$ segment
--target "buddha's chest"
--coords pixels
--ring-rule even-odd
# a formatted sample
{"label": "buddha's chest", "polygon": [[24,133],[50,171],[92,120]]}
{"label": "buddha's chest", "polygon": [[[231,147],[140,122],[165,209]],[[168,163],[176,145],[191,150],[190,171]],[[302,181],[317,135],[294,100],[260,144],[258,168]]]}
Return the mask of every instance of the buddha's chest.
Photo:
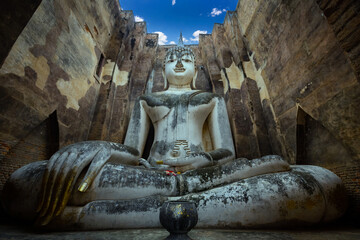
{"label": "buddha's chest", "polygon": [[214,101],[205,94],[200,94],[194,96],[190,94],[183,94],[179,95],[167,95],[153,96],[146,99],[141,100],[141,103],[145,111],[150,118],[153,124],[158,124],[162,121],[162,124],[167,124],[174,128],[177,126],[181,125],[201,123],[204,122],[207,117],[212,110],[214,106]]}

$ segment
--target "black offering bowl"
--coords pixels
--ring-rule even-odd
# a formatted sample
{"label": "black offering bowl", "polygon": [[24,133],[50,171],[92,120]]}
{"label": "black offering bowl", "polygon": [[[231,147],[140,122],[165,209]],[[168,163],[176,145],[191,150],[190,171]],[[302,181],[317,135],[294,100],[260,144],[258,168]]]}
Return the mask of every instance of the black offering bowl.
{"label": "black offering bowl", "polygon": [[162,206],[160,210],[160,222],[162,225],[171,234],[165,239],[190,239],[187,234],[197,223],[198,219],[197,211],[196,206],[194,202],[182,201],[166,201]]}

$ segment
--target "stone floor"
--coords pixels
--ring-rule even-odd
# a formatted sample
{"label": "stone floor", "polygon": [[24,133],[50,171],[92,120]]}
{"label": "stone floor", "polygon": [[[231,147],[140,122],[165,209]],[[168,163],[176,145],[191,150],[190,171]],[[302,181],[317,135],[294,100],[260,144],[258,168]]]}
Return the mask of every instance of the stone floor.
{"label": "stone floor", "polygon": [[[248,239],[252,240],[259,239],[272,239],[276,240],[289,239],[299,240],[304,239],[318,240],[319,239],[335,240],[339,239],[360,240],[360,228],[350,227],[339,227],[329,226],[325,228],[309,229],[283,230],[234,230],[212,229],[194,229],[189,233],[189,237],[194,240],[199,240],[203,239],[210,240],[233,239]],[[73,240],[77,239],[96,240],[104,239],[107,240],[120,240],[124,239],[135,240],[148,240],[165,239],[168,235],[167,231],[163,229],[142,229],[120,230],[94,231],[72,232],[40,232],[34,231],[31,227],[19,226],[13,224],[1,223],[0,226],[0,240],[17,239],[26,239],[31,240],[35,239],[46,240],[68,239]]]}

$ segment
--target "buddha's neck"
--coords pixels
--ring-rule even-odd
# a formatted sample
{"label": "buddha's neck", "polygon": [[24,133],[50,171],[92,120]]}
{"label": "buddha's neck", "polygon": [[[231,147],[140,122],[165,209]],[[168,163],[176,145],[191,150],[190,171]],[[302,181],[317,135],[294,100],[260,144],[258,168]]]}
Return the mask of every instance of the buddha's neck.
{"label": "buddha's neck", "polygon": [[192,90],[190,86],[188,85],[169,85],[169,89],[168,87],[167,91],[182,92],[186,91],[190,91]]}

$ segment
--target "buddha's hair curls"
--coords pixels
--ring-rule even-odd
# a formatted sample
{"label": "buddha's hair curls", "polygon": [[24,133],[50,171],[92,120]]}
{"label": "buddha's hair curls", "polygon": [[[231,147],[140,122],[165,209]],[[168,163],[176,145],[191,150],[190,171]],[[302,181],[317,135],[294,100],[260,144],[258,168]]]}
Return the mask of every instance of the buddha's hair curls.
{"label": "buddha's hair curls", "polygon": [[178,59],[185,55],[189,55],[193,57],[194,61],[194,65],[196,66],[196,58],[194,53],[191,48],[182,46],[175,46],[177,47],[170,48],[167,52],[165,56],[163,64],[163,68],[165,68],[165,66],[167,58],[171,56],[172,55],[176,55]]}

